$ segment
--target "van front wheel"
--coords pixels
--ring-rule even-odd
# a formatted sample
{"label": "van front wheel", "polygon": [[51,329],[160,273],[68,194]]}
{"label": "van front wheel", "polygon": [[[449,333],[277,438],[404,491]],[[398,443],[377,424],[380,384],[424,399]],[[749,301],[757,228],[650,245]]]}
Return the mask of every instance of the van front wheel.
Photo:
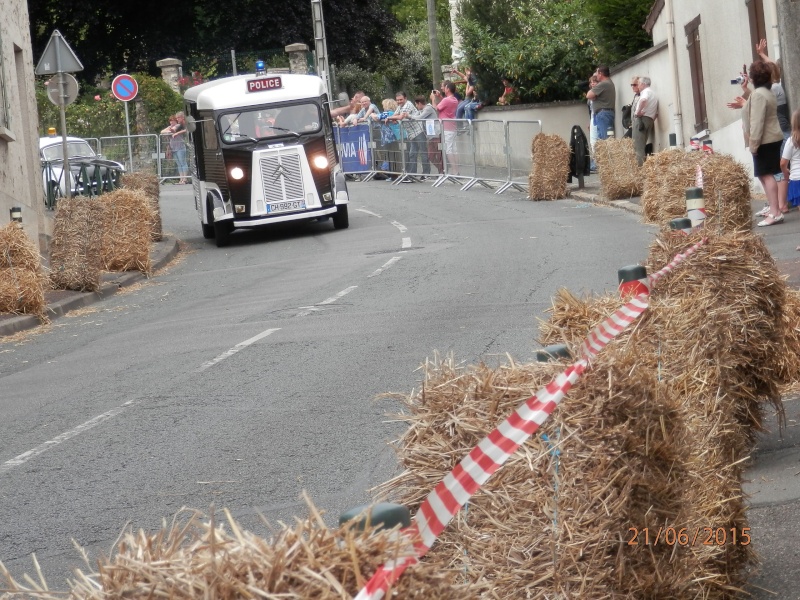
{"label": "van front wheel", "polygon": [[217,248],[218,247],[224,247],[229,245],[230,241],[230,236],[232,228],[232,224],[228,221],[215,221],[213,226],[214,228],[214,235]]}
{"label": "van front wheel", "polygon": [[204,239],[212,239],[215,237],[215,233],[214,226],[205,224],[201,222],[202,232]]}
{"label": "van front wheel", "polygon": [[349,227],[349,222],[348,209],[347,205],[339,205],[337,208],[337,212],[332,216],[333,224],[335,229],[345,229]]}

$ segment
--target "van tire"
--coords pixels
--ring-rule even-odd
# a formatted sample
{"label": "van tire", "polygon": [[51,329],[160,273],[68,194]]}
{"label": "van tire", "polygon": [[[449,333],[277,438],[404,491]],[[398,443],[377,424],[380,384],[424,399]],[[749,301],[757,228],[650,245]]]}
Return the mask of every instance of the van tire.
{"label": "van tire", "polygon": [[333,224],[335,229],[347,229],[349,226],[349,222],[348,209],[347,205],[339,205],[337,208],[337,212],[332,216]]}
{"label": "van tire", "polygon": [[215,221],[213,226],[216,245],[218,247],[226,247],[230,244],[231,224],[227,221]]}
{"label": "van tire", "polygon": [[213,225],[208,225],[201,222],[202,232],[204,239],[214,239],[215,235],[215,230]]}

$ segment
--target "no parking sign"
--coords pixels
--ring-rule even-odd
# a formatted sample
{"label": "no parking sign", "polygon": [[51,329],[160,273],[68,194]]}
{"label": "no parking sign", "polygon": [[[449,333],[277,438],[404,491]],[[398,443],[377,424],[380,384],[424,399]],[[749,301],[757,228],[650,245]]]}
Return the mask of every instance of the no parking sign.
{"label": "no parking sign", "polygon": [[131,76],[127,74],[120,74],[113,79],[111,89],[112,93],[118,100],[126,102],[133,100],[138,93],[138,85],[135,79]]}
{"label": "no parking sign", "polygon": [[129,171],[133,171],[133,157],[130,132],[130,122],[128,108],[128,102],[134,99],[138,93],[138,85],[135,79],[131,76],[127,74],[120,74],[113,79],[111,87],[112,94],[119,100],[124,102],[126,126],[128,145],[129,161],[126,167]]}

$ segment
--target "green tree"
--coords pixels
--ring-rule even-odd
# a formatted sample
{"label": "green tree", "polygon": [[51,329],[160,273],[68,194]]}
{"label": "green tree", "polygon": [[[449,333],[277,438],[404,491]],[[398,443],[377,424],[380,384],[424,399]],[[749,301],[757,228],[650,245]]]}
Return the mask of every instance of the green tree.
{"label": "green tree", "polygon": [[[242,51],[266,48],[282,48],[289,43],[304,42],[313,48],[314,39],[310,0],[287,2],[282,0],[173,0],[167,4],[154,0],[139,0],[135,2],[119,2],[111,0],[28,0],[34,57],[40,56],[53,30],[57,27],[75,51],[85,68],[77,77],[84,82],[94,84],[97,80],[124,71],[158,74],[154,62],[167,56],[182,59],[192,57],[196,66],[205,59],[212,62],[229,53],[231,48]],[[388,0],[323,0],[329,54],[332,62],[350,62],[366,67],[373,63],[377,55],[393,52],[393,36],[399,25],[389,9]],[[205,74],[206,69],[194,66]]]}
{"label": "green tree", "polygon": [[[410,25],[427,20],[427,4],[426,0],[390,0],[390,10],[404,28]],[[449,0],[436,0],[436,14],[438,23],[446,23],[449,30],[450,17]]]}
{"label": "green tree", "polygon": [[653,4],[652,0],[587,0],[587,7],[596,26],[599,59],[606,64],[613,65],[628,59],[652,46],[652,39],[643,28],[646,19]]}
{"label": "green tree", "polygon": [[459,21],[467,61],[478,76],[480,94],[485,102],[494,102],[502,92],[501,78],[506,77],[512,80],[523,101],[537,102],[572,99],[581,96],[580,84],[586,80],[598,62],[598,51],[593,37],[594,25],[586,8],[586,0],[532,0],[522,3],[506,0],[464,0]]}

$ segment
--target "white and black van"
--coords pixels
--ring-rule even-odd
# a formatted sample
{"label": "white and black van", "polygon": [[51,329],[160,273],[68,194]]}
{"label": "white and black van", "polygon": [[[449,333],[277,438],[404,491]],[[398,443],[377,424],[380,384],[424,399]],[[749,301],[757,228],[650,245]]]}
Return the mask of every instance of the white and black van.
{"label": "white and black van", "polygon": [[260,227],[279,222],[331,218],[336,229],[348,228],[348,195],[345,178],[337,158],[327,95],[322,79],[314,75],[258,73],[218,79],[189,89],[184,93],[187,126],[194,151],[192,170],[195,202],[205,239],[215,238],[217,246],[227,246],[233,229]]}

